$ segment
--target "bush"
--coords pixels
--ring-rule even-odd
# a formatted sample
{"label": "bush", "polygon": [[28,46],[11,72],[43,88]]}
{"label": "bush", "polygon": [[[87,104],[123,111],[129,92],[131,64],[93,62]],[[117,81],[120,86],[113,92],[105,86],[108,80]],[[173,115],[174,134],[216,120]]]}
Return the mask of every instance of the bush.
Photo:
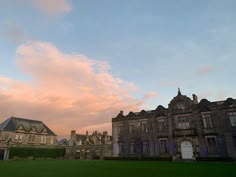
{"label": "bush", "polygon": [[35,159],[36,158],[55,158],[64,157],[65,153],[65,148],[41,148],[23,147],[11,147],[10,149],[9,158],[12,159],[14,157],[28,158],[30,157]]}

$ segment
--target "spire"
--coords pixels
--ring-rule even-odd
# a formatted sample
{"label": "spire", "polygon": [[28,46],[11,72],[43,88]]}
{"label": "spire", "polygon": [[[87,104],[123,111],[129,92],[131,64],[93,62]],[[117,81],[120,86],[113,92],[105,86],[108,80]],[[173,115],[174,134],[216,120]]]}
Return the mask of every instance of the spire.
{"label": "spire", "polygon": [[182,95],[181,94],[180,88],[178,88],[178,96]]}

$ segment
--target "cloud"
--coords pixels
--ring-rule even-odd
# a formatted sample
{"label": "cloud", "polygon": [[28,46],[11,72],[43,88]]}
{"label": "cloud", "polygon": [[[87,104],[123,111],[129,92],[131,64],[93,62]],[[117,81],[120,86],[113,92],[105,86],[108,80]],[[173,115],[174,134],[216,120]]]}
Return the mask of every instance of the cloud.
{"label": "cloud", "polygon": [[204,76],[210,73],[211,71],[212,73],[215,69],[213,67],[209,66],[205,66],[201,67],[197,72],[196,70],[196,75],[199,76]]}
{"label": "cloud", "polygon": [[16,23],[12,22],[6,22],[3,26],[2,24],[2,29],[0,33],[2,37],[6,38],[8,40],[13,43],[17,44],[22,43],[28,39],[28,35],[27,37],[26,33],[21,26]]}
{"label": "cloud", "polygon": [[68,0],[33,0],[33,5],[44,13],[49,16],[55,16],[63,14],[70,12],[72,8]]}
{"label": "cloud", "polygon": [[31,78],[27,81],[19,81],[6,77],[0,76],[0,99],[1,115],[0,120],[3,121],[6,117],[14,115],[15,116],[42,120],[58,134],[62,136],[68,135],[72,129],[77,130],[82,133],[81,130],[88,130],[92,131],[96,128],[102,130],[111,132],[111,118],[117,115],[120,110],[127,112],[140,110],[140,106],[146,102],[150,98],[156,95],[153,92],[149,93],[141,99],[135,99],[131,94],[136,90],[136,86],[132,83],[123,80],[110,74],[110,66],[107,62],[94,60],[90,59],[83,55],[77,54],[68,54],[64,53],[51,44],[43,42],[29,42],[18,47],[16,62],[21,71]]}

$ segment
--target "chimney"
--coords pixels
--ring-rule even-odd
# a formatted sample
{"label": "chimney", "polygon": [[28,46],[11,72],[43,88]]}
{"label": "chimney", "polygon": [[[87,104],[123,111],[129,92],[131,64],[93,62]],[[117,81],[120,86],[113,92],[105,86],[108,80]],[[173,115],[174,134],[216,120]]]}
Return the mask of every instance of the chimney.
{"label": "chimney", "polygon": [[74,137],[76,134],[76,130],[71,130],[71,137]]}
{"label": "chimney", "polygon": [[123,110],[120,110],[120,115],[122,115],[123,117],[124,112],[123,114]]}
{"label": "chimney", "polygon": [[76,130],[71,130],[71,140],[70,138],[69,146],[72,146],[76,144]]}
{"label": "chimney", "polygon": [[192,95],[193,99],[193,103],[195,104],[198,104],[198,97],[194,94]]}

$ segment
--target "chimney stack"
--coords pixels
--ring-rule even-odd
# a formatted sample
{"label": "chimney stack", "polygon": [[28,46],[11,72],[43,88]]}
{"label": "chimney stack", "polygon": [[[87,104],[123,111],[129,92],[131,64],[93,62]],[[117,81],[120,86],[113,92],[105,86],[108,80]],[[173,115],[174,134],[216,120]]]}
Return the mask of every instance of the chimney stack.
{"label": "chimney stack", "polygon": [[198,97],[194,94],[192,95],[193,99],[193,103],[195,104],[198,104]]}

